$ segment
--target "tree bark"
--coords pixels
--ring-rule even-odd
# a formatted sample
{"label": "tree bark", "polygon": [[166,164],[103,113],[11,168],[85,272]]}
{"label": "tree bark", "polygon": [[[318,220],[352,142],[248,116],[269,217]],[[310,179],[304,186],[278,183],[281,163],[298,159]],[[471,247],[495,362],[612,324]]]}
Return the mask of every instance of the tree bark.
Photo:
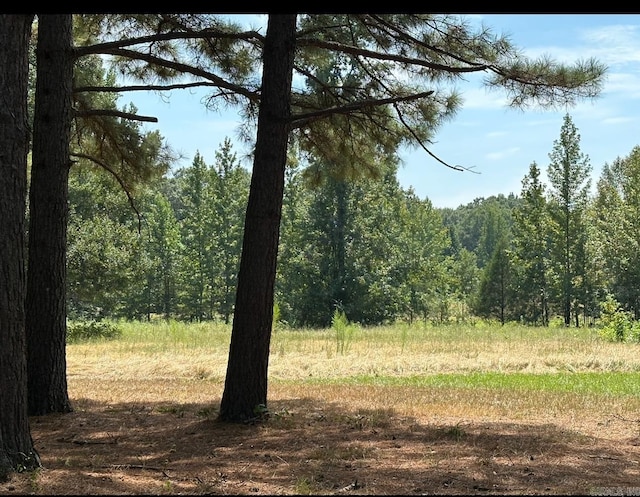
{"label": "tree bark", "polygon": [[71,120],[73,71],[72,37],[72,14],[38,15],[37,72],[30,194],[29,252],[27,281],[26,310],[27,360],[28,368],[28,409],[30,415],[41,415],[56,412],[70,412],[71,408],[67,390],[66,369],[66,252],[68,209],[68,178],[70,165],[69,148]]}
{"label": "tree bark", "polygon": [[0,107],[0,479],[4,479],[10,472],[19,468],[34,468],[38,466],[38,458],[31,439],[27,409],[27,374],[24,300],[25,296],[25,212],[27,181],[27,157],[29,146],[29,129],[27,107],[28,69],[28,53],[33,15],[6,15],[2,14],[0,19],[0,93],[2,100]]}
{"label": "tree bark", "polygon": [[245,422],[255,417],[257,406],[267,407],[267,382],[269,353],[273,314],[274,292],[280,224],[283,199],[285,170],[291,111],[290,104],[296,28],[296,14],[269,15],[263,58],[262,92],[259,113],[253,171],[246,214],[242,253],[239,269],[233,325],[225,384],[218,420],[228,422]]}

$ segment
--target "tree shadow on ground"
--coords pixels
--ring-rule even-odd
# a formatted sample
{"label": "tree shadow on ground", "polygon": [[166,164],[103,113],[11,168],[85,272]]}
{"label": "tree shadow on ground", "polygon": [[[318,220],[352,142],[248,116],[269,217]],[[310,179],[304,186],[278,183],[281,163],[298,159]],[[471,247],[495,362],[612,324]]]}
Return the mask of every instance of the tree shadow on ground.
{"label": "tree shadow on ground", "polygon": [[640,485],[640,450],[637,439],[624,441],[613,447],[610,440],[581,434],[563,425],[502,422],[435,423],[431,420],[396,415],[393,409],[351,410],[313,398],[272,401],[268,418],[249,425],[233,425],[216,422],[216,404],[125,403],[112,405],[84,399],[76,400],[74,413],[31,418],[32,434],[44,468],[32,474],[18,474],[0,487],[1,494],[191,494],[431,494],[607,494]]}

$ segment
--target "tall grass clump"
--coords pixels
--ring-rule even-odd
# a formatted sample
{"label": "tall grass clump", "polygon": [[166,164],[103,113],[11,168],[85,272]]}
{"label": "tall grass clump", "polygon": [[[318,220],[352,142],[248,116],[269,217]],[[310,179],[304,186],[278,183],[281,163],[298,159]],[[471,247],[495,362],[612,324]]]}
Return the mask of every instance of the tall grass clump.
{"label": "tall grass clump", "polygon": [[162,352],[171,350],[194,349],[227,348],[230,341],[231,326],[220,322],[183,322],[175,320],[158,320],[149,322],[129,321],[119,323],[123,331],[122,342],[136,347],[151,349],[155,352]]}
{"label": "tall grass clump", "polygon": [[351,345],[356,326],[350,323],[349,322],[343,310],[336,309],[332,317],[332,329],[334,330],[336,341],[336,349],[337,353],[343,354],[347,352]]}

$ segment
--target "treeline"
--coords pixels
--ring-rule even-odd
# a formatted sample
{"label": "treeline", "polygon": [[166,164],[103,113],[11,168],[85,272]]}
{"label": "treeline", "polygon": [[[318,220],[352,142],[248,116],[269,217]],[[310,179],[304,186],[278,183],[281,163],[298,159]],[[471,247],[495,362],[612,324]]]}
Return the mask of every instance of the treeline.
{"label": "treeline", "polygon": [[[613,301],[637,321],[640,311],[640,148],[604,167],[593,194],[591,187],[591,165],[580,149],[578,131],[567,114],[562,126],[560,139],[553,143],[544,183],[541,168],[534,162],[522,182],[521,194],[481,198],[455,209],[439,209],[400,186],[396,178],[397,164],[392,158],[385,162],[371,178],[351,179],[327,173],[332,169],[321,163],[288,167],[281,227],[276,286],[276,319],[295,327],[321,327],[329,325],[336,309],[343,311],[351,321],[367,324],[422,320],[438,323],[469,320],[479,317],[546,325],[557,315],[567,326],[592,324],[600,315],[602,304]],[[114,179],[81,167],[74,168],[70,178],[69,279],[69,313],[71,317],[150,319],[155,316],[185,320],[232,320],[250,174],[239,162],[227,138],[210,165],[197,153],[191,165],[152,182],[135,199],[141,223]]]}

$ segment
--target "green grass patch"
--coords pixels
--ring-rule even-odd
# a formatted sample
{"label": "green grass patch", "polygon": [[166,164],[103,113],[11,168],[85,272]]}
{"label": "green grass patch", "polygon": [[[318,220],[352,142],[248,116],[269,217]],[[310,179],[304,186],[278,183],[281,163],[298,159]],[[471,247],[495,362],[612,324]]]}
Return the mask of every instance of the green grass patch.
{"label": "green grass patch", "polygon": [[458,389],[508,391],[539,391],[553,393],[563,393],[568,392],[582,394],[640,397],[640,372],[591,372],[569,373],[546,373],[540,374],[528,373],[476,372],[460,374],[461,373],[425,375],[391,376],[362,375],[327,379],[319,378],[310,378],[304,383],[317,384],[325,384],[420,387],[448,389]]}

